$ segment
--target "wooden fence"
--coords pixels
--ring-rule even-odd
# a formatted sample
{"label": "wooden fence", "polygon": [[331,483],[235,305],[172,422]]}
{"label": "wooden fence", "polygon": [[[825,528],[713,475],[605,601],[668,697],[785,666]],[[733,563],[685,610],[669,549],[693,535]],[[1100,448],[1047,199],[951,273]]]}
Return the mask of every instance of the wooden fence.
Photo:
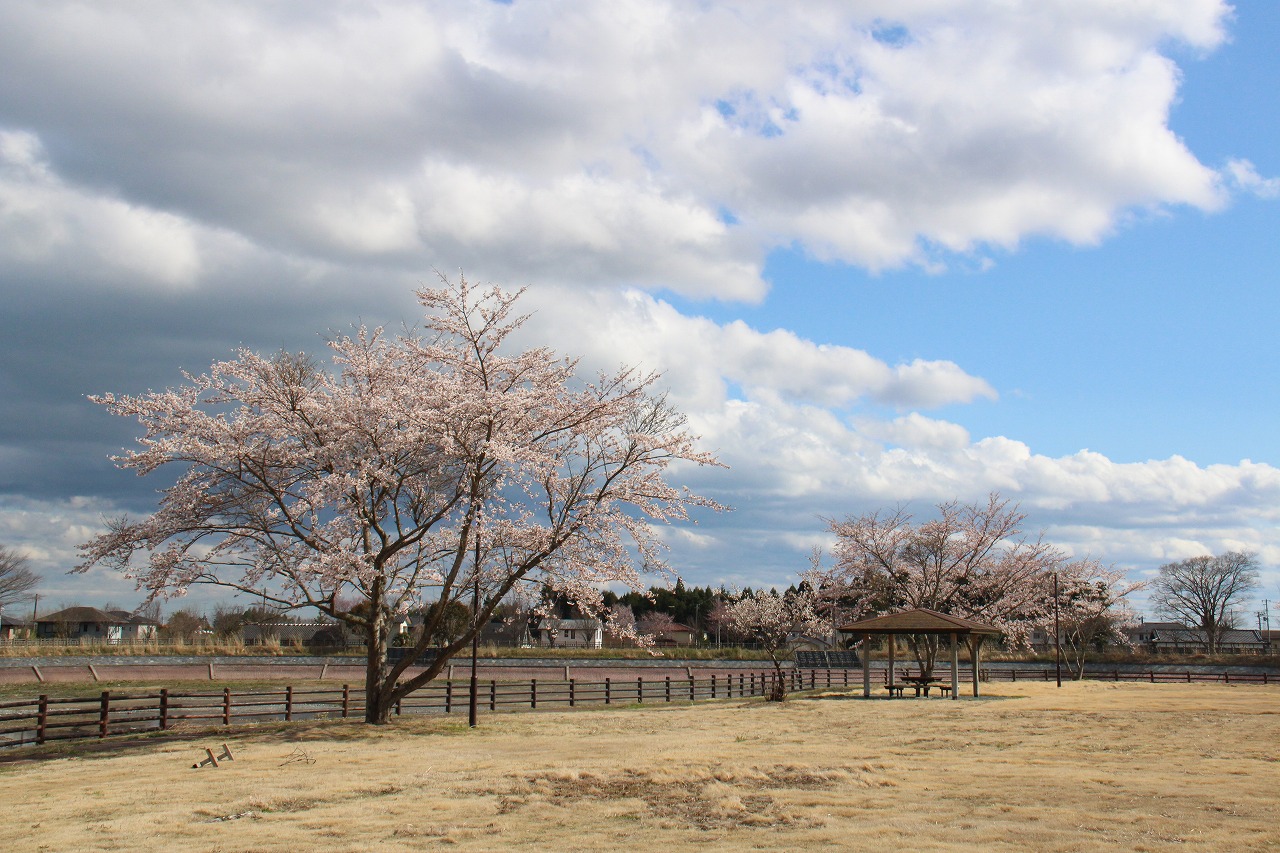
{"label": "wooden fence", "polygon": [[[1213,683],[1236,684],[1280,684],[1280,675],[1272,674],[1265,671],[1256,673],[1232,672],[1152,670],[1143,671],[1114,669],[1108,670],[1089,669],[1084,672],[1084,680],[1135,681],[1153,683]],[[982,671],[982,681],[1053,681],[1057,678],[1053,668],[1020,669],[984,669]],[[1072,681],[1073,677],[1064,665],[1063,679]]]}
{"label": "wooden fence", "polygon": [[[104,692],[92,697],[60,698],[43,695],[34,700],[0,702],[0,748],[61,741],[254,722],[362,718],[366,706],[363,691],[344,684],[340,690],[298,689],[289,686],[277,691],[238,692],[226,687],[221,692]],[[478,684],[478,707],[490,711],[661,702],[690,701],[755,696],[767,694],[775,673],[759,671],[684,678],[605,678],[601,681],[564,680],[482,681]],[[465,713],[469,706],[469,682],[448,680],[429,684],[396,704],[394,714]],[[849,672],[785,672],[790,690],[849,684]]]}
{"label": "wooden fence", "polygon": [[[51,742],[257,722],[362,718],[365,708],[363,691],[344,684],[341,689],[296,689],[289,685],[278,691],[239,692],[228,688],[215,692],[104,692],[92,697],[60,698],[43,695],[36,699],[0,702],[0,748]],[[605,678],[600,681],[565,680],[481,681],[478,685],[478,707],[490,711],[623,704],[686,702],[766,695],[775,676],[772,671],[743,672],[686,678]],[[1143,672],[1118,670],[1086,672],[1086,679],[1162,683],[1276,684],[1280,679],[1267,673],[1246,673],[1151,670]],[[396,715],[466,712],[469,705],[469,682],[448,680],[429,684],[396,704]],[[860,668],[790,670],[783,673],[789,690],[860,686],[862,680]],[[1052,681],[1056,676],[1052,669],[982,669],[983,681]],[[876,681],[884,681],[888,671],[876,669]],[[896,672],[904,676],[911,671],[904,666]]]}

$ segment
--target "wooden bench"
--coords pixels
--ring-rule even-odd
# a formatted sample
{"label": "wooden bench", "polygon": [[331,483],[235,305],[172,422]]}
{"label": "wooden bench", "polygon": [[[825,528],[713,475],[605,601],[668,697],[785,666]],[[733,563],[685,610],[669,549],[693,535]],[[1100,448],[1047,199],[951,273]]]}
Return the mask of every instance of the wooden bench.
{"label": "wooden bench", "polygon": [[948,684],[943,684],[939,683],[934,685],[935,689],[936,689],[944,696],[949,695],[952,689],[952,685]]}
{"label": "wooden bench", "polygon": [[900,698],[903,697],[903,690],[910,685],[900,684],[886,684],[885,687],[889,693],[891,698],[896,696]]}

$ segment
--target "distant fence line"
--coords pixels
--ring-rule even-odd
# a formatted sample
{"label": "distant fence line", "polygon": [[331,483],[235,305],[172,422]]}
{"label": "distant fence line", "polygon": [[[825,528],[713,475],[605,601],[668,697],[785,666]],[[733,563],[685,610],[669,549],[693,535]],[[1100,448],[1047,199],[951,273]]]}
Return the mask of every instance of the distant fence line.
{"label": "distant fence line", "polygon": [[[1280,674],[1273,674],[1266,671],[1254,673],[1221,671],[1217,672],[1185,670],[1180,672],[1166,669],[1141,671],[1134,670],[1086,668],[1082,680],[1124,681],[1158,683],[1212,683],[1237,684],[1280,684]],[[1052,667],[1031,669],[982,669],[982,681],[1054,681],[1057,675]],[[1072,676],[1064,666],[1063,673],[1064,680],[1074,680]]]}

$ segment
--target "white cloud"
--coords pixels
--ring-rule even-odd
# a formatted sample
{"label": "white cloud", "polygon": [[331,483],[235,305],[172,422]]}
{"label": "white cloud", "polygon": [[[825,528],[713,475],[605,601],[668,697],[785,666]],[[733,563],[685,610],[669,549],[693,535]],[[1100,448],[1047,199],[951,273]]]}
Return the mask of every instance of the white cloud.
{"label": "white cloud", "polygon": [[188,288],[195,285],[202,269],[195,231],[178,216],[70,188],[51,172],[38,139],[30,133],[0,131],[0,263],[12,269],[60,267],[69,272],[105,267],[121,279],[139,280],[168,288]]}
{"label": "white cloud", "polygon": [[1126,3],[1024,0],[993,7],[984,2],[772,3],[450,4],[383,3],[373,7],[318,2],[294,9],[231,1],[98,7],[52,1],[0,10],[0,121],[56,145],[41,191],[8,189],[8,205],[29,220],[37,249],[85,242],[93,255],[163,281],[189,284],[205,260],[189,231],[197,225],[225,230],[267,250],[345,263],[372,260],[406,269],[467,267],[501,279],[640,286],[732,299],[761,298],[763,259],[772,247],[795,243],[813,254],[877,269],[915,262],[935,269],[948,255],[1016,245],[1033,234],[1086,244],[1102,238],[1129,209],[1185,204],[1211,210],[1223,203],[1219,174],[1199,163],[1167,126],[1179,71],[1162,52],[1171,41],[1208,51],[1220,43],[1227,7],[1219,0]]}
{"label": "white cloud", "polygon": [[1280,178],[1263,178],[1257,171],[1253,163],[1248,160],[1240,159],[1231,159],[1224,170],[1228,183],[1240,191],[1252,194],[1261,198],[1270,199],[1280,197]]}
{"label": "white cloud", "polygon": [[871,401],[901,408],[931,408],[998,397],[987,381],[970,375],[952,362],[918,360],[894,366],[852,347],[814,343],[784,329],[762,332],[736,320],[723,326],[701,317],[684,316],[668,303],[633,289],[619,293],[597,292],[584,297],[546,286],[529,292],[529,300],[538,307],[537,325],[539,340],[555,341],[563,350],[587,354],[599,365],[637,364],[665,371],[675,394],[694,405],[718,405],[730,395],[730,386],[737,386],[748,399],[776,399],[839,409]]}
{"label": "white cloud", "polygon": [[[529,332],[602,368],[630,362],[665,370],[675,399],[733,470],[690,474],[700,487],[739,509],[670,540],[688,570],[757,586],[803,568],[805,545],[824,538],[818,514],[840,515],[907,500],[918,506],[1002,490],[1070,548],[1138,566],[1248,544],[1276,563],[1278,471],[1251,463],[1202,467],[1180,458],[1121,464],[1089,451],[1048,458],[1014,437],[970,435],[962,426],[921,412],[999,398],[992,384],[945,359],[890,363],[860,349],[686,315],[642,289],[741,301],[762,298],[767,253],[781,245],[868,268],[991,264],[983,252],[1041,235],[1082,245],[1102,240],[1132,210],[1221,207],[1231,190],[1274,197],[1277,184],[1243,159],[1216,171],[1201,164],[1167,125],[1180,78],[1169,45],[1210,52],[1224,40],[1222,0],[893,0],[812,2],[418,3],[266,5],[232,0],[103,5],[53,1],[0,6],[0,271],[10,294],[51,281],[145,292],[225,296],[197,303],[223,315],[212,358],[267,324],[292,341],[300,318],[347,316],[349,305],[390,304],[389,287],[434,266],[512,285],[529,282],[541,310]],[[30,549],[47,571],[74,564],[73,548],[114,505],[21,499],[0,505],[0,537]],[[247,318],[231,292],[275,288],[283,295]],[[117,589],[94,574],[91,589]]]}
{"label": "white cloud", "polygon": [[[1264,561],[1280,563],[1280,549],[1270,544],[1280,532],[1280,468],[1245,460],[1233,465],[1201,466],[1181,457],[1121,463],[1088,449],[1057,458],[1036,453],[1024,442],[1000,435],[972,437],[961,425],[920,413],[940,398],[912,383],[911,369],[886,364],[865,352],[811,342],[789,332],[762,333],[737,322],[723,325],[678,313],[671,305],[638,292],[570,300],[565,294],[535,289],[529,295],[539,309],[526,333],[528,342],[546,340],[584,356],[586,369],[632,363],[666,371],[665,378],[705,447],[716,450],[730,470],[681,471],[681,477],[736,508],[732,515],[701,517],[696,548],[669,535],[677,564],[720,582],[754,585],[789,582],[804,566],[809,546],[826,541],[822,519],[907,503],[915,512],[927,514],[935,503],[952,499],[981,500],[993,490],[1022,504],[1031,534],[1043,527],[1049,539],[1072,552],[1145,569],[1188,556],[1242,547],[1262,553]],[[989,384],[948,364],[945,401],[952,405],[995,396]],[[885,399],[901,400],[907,412],[885,418],[879,411]]]}

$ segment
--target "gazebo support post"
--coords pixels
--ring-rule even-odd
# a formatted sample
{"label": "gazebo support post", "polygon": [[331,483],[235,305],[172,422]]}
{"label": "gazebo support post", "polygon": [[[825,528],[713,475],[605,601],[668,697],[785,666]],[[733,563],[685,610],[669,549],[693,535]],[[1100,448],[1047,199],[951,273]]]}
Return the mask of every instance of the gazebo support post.
{"label": "gazebo support post", "polygon": [[984,636],[980,634],[970,635],[970,646],[973,680],[973,693],[974,697],[979,697],[980,651]]}
{"label": "gazebo support post", "polygon": [[871,695],[871,685],[870,664],[869,655],[871,643],[871,634],[863,634],[862,662],[863,666],[863,681],[864,697],[868,699]]}
{"label": "gazebo support post", "polygon": [[951,700],[958,700],[959,643],[957,633],[950,633],[951,659]]}
{"label": "gazebo support post", "polygon": [[896,683],[895,670],[896,635],[891,633],[887,635],[888,641],[888,655],[887,684],[891,685]]}

